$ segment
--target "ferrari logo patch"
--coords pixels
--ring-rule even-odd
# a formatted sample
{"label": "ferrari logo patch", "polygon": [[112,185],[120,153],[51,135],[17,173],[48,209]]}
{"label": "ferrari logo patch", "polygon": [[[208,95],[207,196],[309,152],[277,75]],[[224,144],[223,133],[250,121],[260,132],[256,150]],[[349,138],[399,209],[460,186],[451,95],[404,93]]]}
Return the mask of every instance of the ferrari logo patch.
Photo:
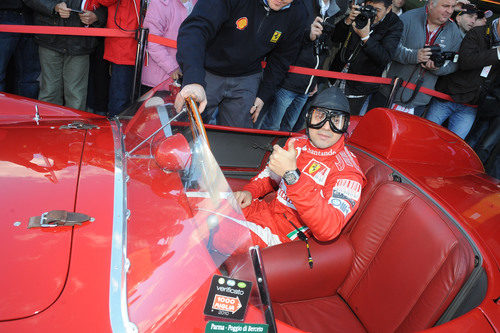
{"label": "ferrari logo patch", "polygon": [[240,17],[236,22],[236,28],[239,30],[244,30],[248,25],[248,18],[246,17]]}
{"label": "ferrari logo patch", "polygon": [[283,32],[281,32],[277,30],[276,30],[273,35],[270,41],[270,42],[275,43],[278,41],[282,33]]}
{"label": "ferrari logo patch", "polygon": [[321,166],[321,165],[315,162],[309,167],[308,173],[312,174],[318,170]]}
{"label": "ferrari logo patch", "polygon": [[309,176],[318,184],[324,186],[326,181],[326,179],[330,171],[330,168],[324,164],[314,159],[312,159],[305,167],[302,171],[305,174]]}

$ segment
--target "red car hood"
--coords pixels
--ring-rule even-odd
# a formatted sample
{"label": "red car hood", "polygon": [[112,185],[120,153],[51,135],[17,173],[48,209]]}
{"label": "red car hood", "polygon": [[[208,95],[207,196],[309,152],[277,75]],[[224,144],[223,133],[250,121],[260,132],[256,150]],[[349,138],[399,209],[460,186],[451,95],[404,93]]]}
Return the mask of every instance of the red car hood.
{"label": "red car hood", "polygon": [[27,228],[29,218],[51,210],[61,210],[74,211],[80,163],[85,132],[76,130],[59,129],[61,125],[66,125],[68,121],[50,121],[37,126],[18,124],[0,126],[0,186],[1,192],[0,209],[4,214],[0,228],[2,236],[2,254],[0,258],[0,266],[5,268],[0,275],[0,281],[2,300],[0,304],[0,321],[31,316],[44,310],[56,301],[64,288],[69,267],[72,239],[72,227],[42,228]]}

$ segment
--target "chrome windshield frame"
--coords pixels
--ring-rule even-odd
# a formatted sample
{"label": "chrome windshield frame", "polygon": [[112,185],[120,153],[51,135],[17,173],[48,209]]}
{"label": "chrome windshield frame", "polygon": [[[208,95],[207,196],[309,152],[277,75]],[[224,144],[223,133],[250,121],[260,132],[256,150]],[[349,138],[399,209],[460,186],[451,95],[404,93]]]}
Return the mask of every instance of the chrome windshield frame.
{"label": "chrome windshield frame", "polygon": [[138,332],[137,326],[130,321],[128,313],[127,290],[127,273],[129,266],[129,261],[127,257],[127,221],[130,215],[127,207],[126,164],[124,138],[121,133],[121,125],[117,118],[110,120],[113,136],[115,157],[114,180],[114,195],[113,222],[110,275],[109,298],[109,310],[110,322],[113,332],[128,332],[133,333]]}

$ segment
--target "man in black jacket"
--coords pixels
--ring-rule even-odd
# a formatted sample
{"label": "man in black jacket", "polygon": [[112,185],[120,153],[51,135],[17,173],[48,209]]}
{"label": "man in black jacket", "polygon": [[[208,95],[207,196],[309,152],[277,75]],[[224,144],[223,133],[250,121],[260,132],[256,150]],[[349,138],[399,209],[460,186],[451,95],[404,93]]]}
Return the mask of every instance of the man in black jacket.
{"label": "man in black jacket", "polygon": [[482,26],[471,29],[465,36],[459,49],[458,58],[459,71],[439,78],[436,84],[436,90],[449,95],[453,98],[454,102],[436,99],[431,102],[426,118],[438,124],[442,124],[448,118],[448,128],[463,139],[466,137],[475,120],[477,109],[476,105],[481,103],[491,83],[497,74],[497,69],[500,57],[500,28],[499,19],[495,19],[490,26]]}
{"label": "man in black jacket", "polygon": [[[177,60],[183,73],[183,87],[176,100],[176,108],[181,109],[184,98],[190,96],[200,103],[200,111],[207,109],[203,116],[205,121],[209,120],[214,112],[218,108],[217,124],[242,127],[252,127],[264,103],[268,102],[285,76],[291,62],[295,60],[306,25],[305,10],[301,0],[199,0],[191,13],[181,26],[178,35]],[[265,57],[267,62],[262,82],[259,86],[262,71],[261,62]]]}
{"label": "man in black jacket", "polygon": [[[82,110],[86,109],[89,66],[89,55],[97,45],[96,37],[67,36],[59,35],[45,35],[35,35],[35,40],[39,46],[39,53],[41,69],[40,90],[38,99],[48,102]],[[82,0],[66,0],[62,3],[57,0],[25,0],[23,1],[35,11],[35,24],[40,25],[68,27],[104,26],[106,22],[106,8],[99,8],[94,11],[82,10]]]}
{"label": "man in black jacket", "polygon": [[[6,91],[6,81],[11,81],[6,79],[7,73],[7,69],[9,62],[13,61],[15,68],[15,82],[13,92],[19,95],[35,99],[38,97],[39,84],[37,80],[40,73],[40,65],[38,59],[38,52],[36,44],[33,41],[32,35],[2,32],[0,35],[0,91]],[[25,5],[24,7],[22,0],[2,0],[0,3],[0,24],[8,24],[19,25],[32,24],[32,13]]]}
{"label": "man in black jacket", "polygon": [[[331,70],[342,72],[374,76],[380,76],[386,67],[391,61],[395,53],[403,31],[403,24],[396,14],[392,12],[392,0],[369,0],[363,4],[373,7],[376,11],[376,15],[373,20],[369,19],[366,25],[360,29],[358,25],[360,12],[360,6],[353,5],[350,15],[342,22],[337,25],[333,36],[333,40],[343,44],[332,63]],[[340,88],[344,88],[350,104],[352,114],[358,114],[368,96],[378,90],[377,84],[364,83],[355,81],[339,81]]]}
{"label": "man in black jacket", "polygon": [[[294,63],[295,66],[318,69],[322,67],[329,50],[331,42],[332,33],[335,26],[344,16],[348,8],[348,0],[307,0],[303,3],[307,9],[308,15],[307,21],[311,23],[304,36],[297,59]],[[271,130],[291,131],[296,123],[307,100],[309,95],[314,93],[317,89],[317,80],[315,76],[298,74],[292,73],[288,73],[276,94],[274,101],[268,105],[264,114],[261,128]]]}

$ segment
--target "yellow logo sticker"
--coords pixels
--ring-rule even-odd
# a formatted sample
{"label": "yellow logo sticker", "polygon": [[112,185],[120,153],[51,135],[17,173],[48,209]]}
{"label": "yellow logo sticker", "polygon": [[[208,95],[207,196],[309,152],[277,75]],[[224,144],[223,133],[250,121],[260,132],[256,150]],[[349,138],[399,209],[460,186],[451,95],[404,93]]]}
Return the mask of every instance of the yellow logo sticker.
{"label": "yellow logo sticker", "polygon": [[276,30],[273,35],[270,41],[270,42],[275,43],[277,42],[280,37],[282,33],[283,32],[281,32],[277,30]]}
{"label": "yellow logo sticker", "polygon": [[320,170],[321,165],[317,163],[313,163],[309,168],[308,173],[311,174],[315,173],[319,168]]}
{"label": "yellow logo sticker", "polygon": [[244,30],[248,25],[248,21],[247,17],[242,17],[236,21],[236,28],[240,30]]}

